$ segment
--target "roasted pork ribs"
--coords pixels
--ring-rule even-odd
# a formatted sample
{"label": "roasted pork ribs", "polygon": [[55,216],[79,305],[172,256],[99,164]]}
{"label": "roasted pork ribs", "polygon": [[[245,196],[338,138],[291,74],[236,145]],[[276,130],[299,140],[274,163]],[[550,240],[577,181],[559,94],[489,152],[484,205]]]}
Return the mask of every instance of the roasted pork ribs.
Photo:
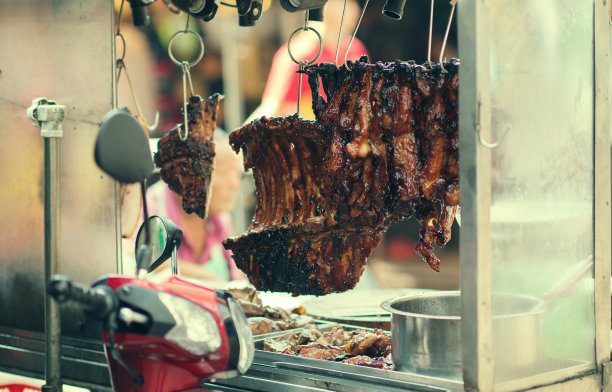
{"label": "roasted pork ribs", "polygon": [[[458,60],[429,67],[407,62],[369,64],[364,56],[360,61],[351,64],[349,69],[326,63],[307,69],[313,97],[313,109],[318,121],[333,133],[332,144],[325,157],[332,183],[334,205],[352,217],[367,212],[384,216],[386,223],[415,215],[421,224],[420,239],[415,250],[435,271],[439,271],[439,260],[433,252],[433,242],[443,247],[450,239],[450,231],[459,203],[458,114]],[[320,94],[320,86],[326,96],[325,100]]]}
{"label": "roasted pork ribs", "polygon": [[266,351],[315,359],[337,361],[348,364],[372,367],[388,370],[394,369],[391,354],[391,339],[387,333],[379,329],[369,331],[363,330],[346,330],[341,326],[334,326],[330,331],[322,332],[314,325],[309,325],[301,330],[289,332],[281,337],[264,339],[263,348]]}
{"label": "roasted pork ribs", "polygon": [[458,135],[457,112],[458,60],[430,67],[404,62],[370,64],[363,58],[345,68],[326,63],[306,68],[313,95],[313,108],[317,122],[305,121],[295,116],[256,120],[231,134],[230,142],[236,151],[243,150],[246,170],[253,169],[257,196],[255,215],[247,233],[243,236],[226,240],[225,246],[233,251],[235,261],[257,289],[319,295],[353,288],[361,275],[367,258],[380,241],[383,232],[392,221],[415,216],[422,225],[416,251],[434,270],[439,271],[439,260],[433,252],[433,243],[443,246],[450,238],[450,229],[459,204],[458,171]]}
{"label": "roasted pork ribs", "polygon": [[327,195],[328,176],[323,158],[330,141],[329,134],[320,124],[292,116],[283,118],[261,118],[230,134],[230,143],[236,151],[243,150],[245,169],[253,169],[257,198],[255,213],[247,235],[228,239],[224,243],[225,247],[232,250],[235,262],[247,275],[258,290],[283,291],[295,293],[324,294],[335,291],[345,291],[355,286],[363,271],[366,259],[381,239],[381,233],[371,228],[376,226],[376,217],[370,217],[371,222],[365,222],[365,216],[347,220],[341,227],[335,219],[335,209]]}
{"label": "roasted pork ribs", "polygon": [[[195,213],[202,218],[206,217],[212,179],[215,152],[214,148],[213,137],[216,126],[218,104],[221,98],[220,94],[216,94],[203,101],[199,96],[191,96],[187,105],[188,133],[186,140],[181,140],[178,131],[178,126],[158,141],[158,150],[154,157],[154,162],[160,169],[160,176],[168,184],[169,188],[182,197],[182,207],[186,213]],[[182,130],[182,135],[186,132]]]}

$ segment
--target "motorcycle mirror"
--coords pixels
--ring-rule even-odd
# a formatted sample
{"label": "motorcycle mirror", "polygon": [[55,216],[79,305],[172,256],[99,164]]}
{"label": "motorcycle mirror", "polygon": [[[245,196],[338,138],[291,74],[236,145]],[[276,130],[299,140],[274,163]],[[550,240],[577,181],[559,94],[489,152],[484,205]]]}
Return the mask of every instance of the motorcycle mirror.
{"label": "motorcycle mirror", "polygon": [[[147,269],[150,272],[154,270],[171,256],[174,249],[178,248],[182,242],[183,236],[182,230],[168,218],[156,215],[152,215],[147,221],[151,235],[151,240],[150,247],[153,261]],[[143,222],[138,232],[136,239],[135,250],[138,261],[138,252],[145,244],[145,222]],[[147,266],[138,266],[138,268],[142,268]]]}
{"label": "motorcycle mirror", "polygon": [[148,138],[140,123],[125,109],[114,109],[105,115],[102,121],[95,145],[95,161],[100,168],[114,179],[122,183],[134,183],[144,181],[154,170]]}

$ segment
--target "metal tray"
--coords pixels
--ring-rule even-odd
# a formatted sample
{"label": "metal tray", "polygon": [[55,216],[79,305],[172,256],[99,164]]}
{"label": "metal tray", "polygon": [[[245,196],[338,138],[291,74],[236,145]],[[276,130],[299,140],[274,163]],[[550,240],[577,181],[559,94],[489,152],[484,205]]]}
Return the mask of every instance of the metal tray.
{"label": "metal tray", "polygon": [[[282,372],[298,373],[306,378],[317,379],[321,377],[330,379],[336,382],[342,381],[347,387],[346,389],[335,386],[332,390],[356,392],[354,391],[385,391],[406,390],[429,391],[463,391],[463,385],[462,381],[457,381],[422,375],[391,370],[386,370],[338,362],[301,357],[265,351],[263,349],[263,343],[265,339],[281,337],[290,331],[272,333],[265,337],[259,336],[255,338],[255,353],[254,364],[263,366],[255,366],[253,370],[261,373],[268,369],[271,373],[286,374]],[[323,332],[327,332],[335,326],[342,326],[346,331],[357,330],[370,331],[374,329],[346,324],[321,322],[316,326]],[[352,385],[352,381],[358,382],[358,386]],[[292,329],[291,332],[298,331],[302,328]]]}
{"label": "metal tray", "polygon": [[[304,327],[296,327],[298,328],[293,328],[281,331],[272,332],[261,334],[253,335],[254,340],[257,341],[261,340],[262,341],[268,338],[274,338],[272,337],[282,336],[287,333],[291,332],[295,332],[300,330]],[[315,320],[314,323],[317,327],[322,326],[329,324],[328,322]]]}
{"label": "metal tray", "polygon": [[[268,339],[272,339],[279,338],[291,332],[296,333],[302,330],[305,327],[296,328],[264,334],[258,335],[254,335],[254,342],[256,350],[263,350],[263,342]],[[324,333],[332,330],[332,328],[338,326],[342,326],[344,330],[349,331],[359,330],[368,331],[373,331],[373,328],[362,327],[358,326],[319,320],[315,322],[315,326],[322,332]],[[388,331],[384,331],[388,333]]]}

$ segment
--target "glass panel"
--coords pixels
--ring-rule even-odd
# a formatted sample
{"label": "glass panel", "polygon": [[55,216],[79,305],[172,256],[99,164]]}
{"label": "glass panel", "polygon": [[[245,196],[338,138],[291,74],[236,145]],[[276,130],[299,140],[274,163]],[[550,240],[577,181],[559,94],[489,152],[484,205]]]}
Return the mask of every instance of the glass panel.
{"label": "glass panel", "polygon": [[[494,320],[504,315],[503,322],[494,321],[495,381],[501,382],[568,367],[580,363],[594,360],[594,289],[592,277],[593,227],[593,3],[581,0],[495,0],[490,2],[490,45],[492,112],[492,133],[502,140],[492,152],[492,195],[491,218],[493,311]],[[507,295],[533,297],[536,301],[507,301]],[[513,358],[516,350],[520,351],[520,361],[505,361],[500,358]]]}

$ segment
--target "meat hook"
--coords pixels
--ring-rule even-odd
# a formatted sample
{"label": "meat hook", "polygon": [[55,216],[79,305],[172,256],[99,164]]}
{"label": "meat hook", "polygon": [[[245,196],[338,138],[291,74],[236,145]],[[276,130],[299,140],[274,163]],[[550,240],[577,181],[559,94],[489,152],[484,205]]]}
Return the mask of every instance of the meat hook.
{"label": "meat hook", "polygon": [[[309,10],[306,10],[305,15],[304,26],[296,29],[290,36],[287,45],[287,49],[290,57],[292,61],[298,65],[298,69],[299,79],[298,86],[297,109],[296,113],[299,117],[300,105],[301,101],[302,81],[302,74],[305,67],[311,65],[318,60],[322,53],[323,45],[321,36],[317,30],[307,25]],[[319,50],[316,56],[311,61],[305,60],[297,60],[293,55],[291,49],[291,44],[292,40],[297,33],[301,31],[309,31],[309,30],[314,32],[318,38],[319,44]]]}
{"label": "meat hook", "polygon": [[450,3],[452,6],[450,15],[445,34],[440,54],[440,58],[439,61],[441,66],[442,72],[446,72],[443,65],[443,56],[449,33],[450,28],[451,26],[455,8],[458,0],[451,0]]}
{"label": "meat hook", "polygon": [[479,143],[484,147],[491,149],[497,148],[501,143],[512,127],[511,126],[507,126],[505,130],[497,142],[488,142],[484,140],[481,134],[481,128],[479,124],[476,127],[476,131],[478,138]]}
{"label": "meat hook", "polygon": [[337,45],[335,56],[335,63],[334,61],[335,66],[338,66],[338,56],[340,47],[342,32],[346,8],[348,0],[345,0],[344,3],[341,19],[338,36]]}
{"label": "meat hook", "polygon": [[359,18],[354,30],[350,41],[349,42],[344,58],[344,67],[349,71],[351,71],[350,67],[348,66],[347,61],[349,51],[357,32],[364,14],[370,0],[366,0]]}
{"label": "meat hook", "polygon": [[[184,30],[180,30],[173,34],[168,44],[168,53],[170,58],[177,66],[181,67],[183,75],[183,95],[184,101],[183,105],[184,127],[184,133],[181,135],[181,124],[177,124],[177,132],[179,137],[182,141],[186,141],[188,136],[187,100],[187,81],[189,84],[191,96],[195,95],[192,81],[189,69],[197,64],[202,58],[204,54],[205,46],[202,37],[196,32],[189,29],[190,15],[188,14],[185,28]],[[174,41],[178,36],[190,34],[194,35],[198,40],[199,44],[199,51],[196,59],[190,62],[184,60],[182,61],[177,60],[173,54],[172,47]]]}
{"label": "meat hook", "polygon": [[429,34],[428,47],[428,51],[427,62],[431,69],[431,57],[432,37],[433,24],[434,8],[434,0],[431,0],[430,15]]}

